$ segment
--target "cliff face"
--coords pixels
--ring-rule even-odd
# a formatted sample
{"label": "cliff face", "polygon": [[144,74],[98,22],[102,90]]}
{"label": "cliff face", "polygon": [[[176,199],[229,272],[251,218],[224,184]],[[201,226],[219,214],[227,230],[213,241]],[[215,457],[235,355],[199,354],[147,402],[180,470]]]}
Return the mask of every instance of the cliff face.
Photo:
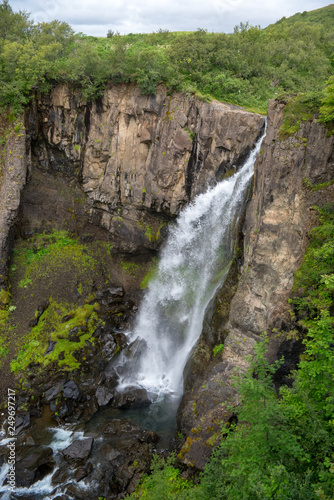
{"label": "cliff face", "polygon": [[27,171],[30,167],[30,151],[26,144],[26,138],[25,129],[22,122],[18,122],[15,128],[8,123],[3,123],[5,132],[4,143],[2,146],[2,152],[0,166],[0,288],[4,283],[7,272],[6,268],[8,251],[9,251],[14,234],[14,225],[17,220],[19,210],[21,193],[22,189],[25,184],[27,175]]}
{"label": "cliff face", "polygon": [[287,311],[287,302],[292,286],[294,272],[300,265],[307,242],[307,232],[314,223],[312,206],[332,202],[334,197],[333,186],[318,190],[312,190],[308,185],[319,185],[334,180],[334,170],[333,137],[326,137],[326,130],[314,121],[302,123],[300,130],[294,135],[288,138],[280,138],[278,130],[282,123],[284,106],[273,102],[268,109],[268,131],[263,144],[263,154],[260,154],[255,167],[254,194],[247,211],[245,228],[244,249],[245,261],[237,292],[232,300],[228,328],[231,333],[226,341],[224,357],[239,365],[243,363],[244,351],[239,346],[246,333],[250,346],[265,330],[284,329],[284,323],[289,323],[289,315]]}
{"label": "cliff face", "polygon": [[[268,112],[267,133],[256,162],[253,195],[247,207],[244,228],[244,262],[236,292],[231,302],[229,317],[219,320],[219,310],[223,297],[218,294],[215,314],[216,336],[226,336],[223,354],[216,357],[202,379],[198,379],[192,390],[185,394],[179,413],[181,430],[190,435],[180,455],[186,463],[202,468],[210,452],[210,437],[214,430],[218,430],[220,421],[228,419],[230,415],[221,403],[237,401],[237,396],[230,383],[235,368],[244,369],[248,366],[244,356],[252,354],[254,345],[260,338],[261,332],[284,331],[289,324],[288,298],[292,288],[294,272],[300,265],[307,242],[307,232],[316,222],[312,206],[334,201],[334,186],[330,185],[317,190],[310,187],[334,180],[334,170],[333,137],[326,137],[326,130],[315,121],[302,123],[299,131],[291,137],[280,137],[279,129],[282,124],[284,105],[271,101]],[[269,354],[274,358],[284,338],[273,334]]]}
{"label": "cliff face", "polygon": [[238,166],[253,145],[263,124],[263,118],[231,106],[216,102],[209,104],[183,94],[168,95],[166,89],[159,88],[156,96],[143,96],[137,87],[130,85],[107,86],[102,98],[89,105],[82,102],[78,94],[72,92],[65,86],[57,86],[49,96],[40,99],[29,120],[37,130],[37,137],[33,146],[33,165],[51,174],[77,176],[91,204],[91,211],[97,213],[100,219],[100,225],[108,231],[116,249],[128,251],[137,251],[143,248],[155,249],[160,238],[165,234],[164,225],[178,213],[180,209],[211,183]]}

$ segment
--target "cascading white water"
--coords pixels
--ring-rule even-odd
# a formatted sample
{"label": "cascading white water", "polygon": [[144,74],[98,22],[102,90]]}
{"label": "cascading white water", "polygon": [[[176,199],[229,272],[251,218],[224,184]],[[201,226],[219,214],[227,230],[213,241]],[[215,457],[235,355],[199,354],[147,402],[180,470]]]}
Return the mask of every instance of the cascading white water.
{"label": "cascading white water", "polygon": [[163,249],[155,276],[151,281],[138,313],[137,320],[130,340],[143,339],[145,343],[138,360],[131,360],[132,370],[128,366],[120,382],[120,390],[129,385],[143,387],[150,393],[159,395],[170,394],[179,397],[183,390],[183,372],[191,352],[201,333],[205,311],[210,301],[226,276],[233,258],[233,240],[238,219],[241,214],[247,188],[253,174],[254,163],[261,146],[262,137],[239,171],[232,177],[223,181],[196,198],[180,215],[175,225],[170,231],[167,242]]}

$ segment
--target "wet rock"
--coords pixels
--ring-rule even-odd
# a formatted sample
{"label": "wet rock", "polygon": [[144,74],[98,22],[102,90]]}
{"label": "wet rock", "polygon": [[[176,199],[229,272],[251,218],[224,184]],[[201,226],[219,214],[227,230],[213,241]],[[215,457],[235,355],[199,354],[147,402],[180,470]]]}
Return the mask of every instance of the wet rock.
{"label": "wet rock", "polygon": [[102,434],[110,435],[114,435],[135,434],[140,433],[141,429],[138,425],[131,421],[127,419],[114,419],[104,423],[99,428]]}
{"label": "wet rock", "polygon": [[121,463],[120,458],[121,460],[122,455],[120,451],[107,445],[106,445],[101,450],[105,459],[110,462],[111,462],[115,465],[119,465]]}
{"label": "wet rock", "polygon": [[115,407],[125,409],[133,407],[139,407],[149,405],[151,402],[149,398],[146,390],[136,387],[127,387],[125,391],[121,393],[117,393],[114,398],[113,405]]}
{"label": "wet rock", "polygon": [[72,399],[76,400],[79,399],[80,395],[80,391],[77,385],[74,381],[68,381],[64,386],[63,393],[63,397],[68,399]]}
{"label": "wet rock", "polygon": [[70,445],[65,449],[62,452],[66,460],[71,463],[83,463],[89,456],[91,452],[93,444],[94,438],[88,438],[81,440],[76,440]]}
{"label": "wet rock", "polygon": [[124,295],[124,290],[122,286],[117,286],[115,287],[111,287],[107,289],[105,289],[102,293],[106,294],[112,297],[123,297]]}
{"label": "wet rock", "polygon": [[125,334],[121,332],[116,332],[115,334],[114,332],[114,337],[119,347],[122,349],[127,345],[127,338]]}
{"label": "wet rock", "polygon": [[115,341],[113,336],[110,334],[106,334],[101,341],[102,348],[104,356],[107,361],[110,361],[113,357],[117,349],[117,345]]}
{"label": "wet rock", "polygon": [[93,468],[93,467],[92,463],[88,463],[86,467],[78,467],[75,471],[74,477],[78,482],[85,478],[86,477],[92,472]]}
{"label": "wet rock", "polygon": [[52,477],[52,484],[64,484],[68,480],[69,474],[68,468],[61,468],[57,470],[56,471]]}
{"label": "wet rock", "polygon": [[50,404],[49,408],[50,406],[50,411],[52,412],[56,412],[57,408],[57,406],[55,402],[53,401],[52,400]]}
{"label": "wet rock", "polygon": [[60,381],[51,387],[46,391],[45,392],[45,398],[46,402],[49,402],[57,397],[61,392],[65,384],[65,380],[61,380],[63,381]]}
{"label": "wet rock", "polygon": [[36,313],[34,318],[29,322],[29,326],[32,327],[36,326],[38,323],[40,318],[45,311],[48,307],[49,306],[49,302],[48,300],[43,302],[37,307],[37,313]]}
{"label": "wet rock", "polygon": [[29,487],[35,482],[41,479],[52,472],[54,465],[53,454],[52,449],[39,446],[26,446],[18,451],[16,466],[16,476],[17,486],[24,487]]}
{"label": "wet rock", "polygon": [[21,431],[26,428],[29,427],[30,423],[30,413],[26,413],[24,414],[17,414],[15,420],[15,433],[16,435],[20,434]]}
{"label": "wet rock", "polygon": [[65,417],[67,417],[73,414],[73,409],[69,404],[65,403],[58,407],[57,411],[60,418],[65,419]]}
{"label": "wet rock", "polygon": [[105,406],[109,404],[113,398],[113,393],[112,393],[106,388],[102,386],[101,386],[97,388],[95,395],[99,407],[101,407]]}
{"label": "wet rock", "polygon": [[95,331],[93,334],[94,337],[98,338],[103,335],[104,335],[104,328],[101,326],[99,326]]}
{"label": "wet rock", "polygon": [[138,441],[142,443],[155,444],[159,442],[160,438],[157,433],[151,430],[144,430],[138,437]]}
{"label": "wet rock", "polygon": [[25,435],[24,438],[23,442],[27,445],[30,446],[34,446],[36,444],[34,439],[31,435],[30,433],[29,433]]}

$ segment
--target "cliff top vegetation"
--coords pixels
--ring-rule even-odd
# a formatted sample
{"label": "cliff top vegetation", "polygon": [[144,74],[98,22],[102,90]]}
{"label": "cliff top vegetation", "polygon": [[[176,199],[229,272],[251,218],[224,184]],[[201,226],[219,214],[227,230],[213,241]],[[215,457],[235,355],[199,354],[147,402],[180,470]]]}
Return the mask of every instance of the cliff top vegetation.
{"label": "cliff top vegetation", "polygon": [[78,87],[86,100],[94,99],[102,93],[106,83],[136,82],[144,93],[155,93],[157,85],[164,84],[170,89],[195,93],[206,100],[217,99],[266,113],[268,99],[300,93],[308,93],[318,110],[324,97],[323,90],[333,72],[334,26],[334,5],[308,12],[299,13],[289,18],[284,18],[264,29],[247,23],[236,26],[233,33],[209,33],[202,28],[194,32],[172,32],[161,30],[151,34],[130,34],[122,36],[109,30],[106,38],[98,38],[74,32],[68,24],[55,20],[48,23],[34,23],[27,12],[14,12],[7,0],[3,0],[0,6],[0,103],[1,108],[12,107],[14,111],[29,102],[35,91],[48,92],[55,83],[65,83]]}

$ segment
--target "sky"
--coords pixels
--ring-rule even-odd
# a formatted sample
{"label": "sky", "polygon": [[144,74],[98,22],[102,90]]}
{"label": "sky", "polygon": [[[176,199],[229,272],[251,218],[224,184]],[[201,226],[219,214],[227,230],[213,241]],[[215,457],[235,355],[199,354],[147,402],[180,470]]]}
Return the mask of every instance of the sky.
{"label": "sky", "polygon": [[159,29],[166,29],[170,31],[193,31],[199,28],[206,29],[210,32],[233,32],[234,27],[241,22],[248,22],[252,25],[258,25],[263,28],[283,17],[288,17],[298,12],[313,10],[329,5],[329,0],[202,0],[8,0],[14,11],[23,10],[30,12],[32,19],[36,22],[49,21],[56,19],[67,22],[77,32],[95,36],[106,36],[108,30],[118,31],[122,34],[155,32]]}

